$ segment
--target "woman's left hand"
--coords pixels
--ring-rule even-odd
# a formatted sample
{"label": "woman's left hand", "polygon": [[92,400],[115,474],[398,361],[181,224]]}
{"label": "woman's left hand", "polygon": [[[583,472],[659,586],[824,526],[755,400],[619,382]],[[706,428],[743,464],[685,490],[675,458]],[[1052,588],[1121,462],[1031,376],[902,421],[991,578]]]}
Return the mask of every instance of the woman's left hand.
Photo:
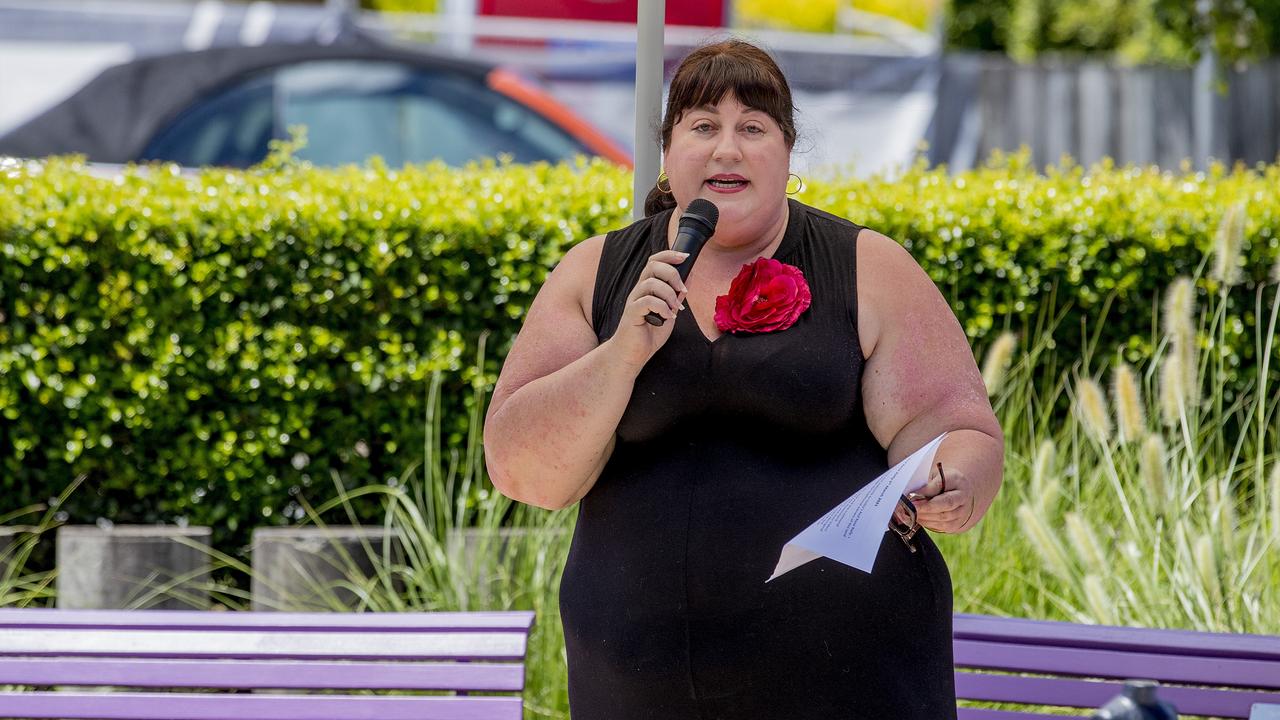
{"label": "woman's left hand", "polygon": [[958,533],[973,527],[980,518],[976,511],[977,500],[972,481],[959,469],[943,467],[942,476],[935,464],[931,472],[928,483],[920,490],[908,496],[916,507],[918,522],[928,530],[946,533]]}

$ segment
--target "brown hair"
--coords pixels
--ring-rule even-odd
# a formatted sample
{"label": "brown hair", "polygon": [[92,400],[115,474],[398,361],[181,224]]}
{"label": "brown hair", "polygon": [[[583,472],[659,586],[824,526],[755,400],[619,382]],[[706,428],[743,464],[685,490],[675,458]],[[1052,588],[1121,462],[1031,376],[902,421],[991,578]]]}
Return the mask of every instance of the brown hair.
{"label": "brown hair", "polygon": [[[687,110],[717,103],[730,93],[744,106],[767,113],[780,127],[789,150],[794,145],[796,138],[793,101],[789,85],[773,58],[760,48],[742,40],[731,39],[698,48],[685,57],[677,68],[671,82],[666,109],[660,132],[660,147],[664,151],[669,147],[674,126]],[[659,190],[656,184],[645,199],[645,215],[651,215],[676,206],[673,196]]]}

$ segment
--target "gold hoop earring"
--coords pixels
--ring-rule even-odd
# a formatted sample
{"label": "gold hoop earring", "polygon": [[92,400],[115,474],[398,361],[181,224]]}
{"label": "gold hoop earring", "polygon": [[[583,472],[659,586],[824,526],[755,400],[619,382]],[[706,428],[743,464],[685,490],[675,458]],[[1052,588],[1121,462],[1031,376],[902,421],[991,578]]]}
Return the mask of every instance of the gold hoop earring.
{"label": "gold hoop earring", "polygon": [[[805,182],[800,176],[794,173],[789,173],[786,193],[788,195],[793,195],[805,190]],[[797,181],[797,185],[794,190],[790,189],[791,186],[790,179],[793,178]]]}
{"label": "gold hoop earring", "polygon": [[[664,169],[662,170],[657,179],[656,186],[659,191],[664,194],[670,195],[672,191],[671,191],[669,178]],[[662,184],[665,180],[668,185],[664,188]]]}

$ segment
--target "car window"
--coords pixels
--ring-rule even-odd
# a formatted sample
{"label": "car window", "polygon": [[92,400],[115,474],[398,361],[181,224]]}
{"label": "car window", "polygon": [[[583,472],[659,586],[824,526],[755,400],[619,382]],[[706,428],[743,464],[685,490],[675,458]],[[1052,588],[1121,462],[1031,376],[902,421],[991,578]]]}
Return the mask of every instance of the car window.
{"label": "car window", "polygon": [[141,159],[171,161],[190,166],[212,165],[236,167],[246,167],[260,161],[268,152],[268,143],[276,134],[273,104],[273,83],[269,74],[254,77],[196,104],[180,115],[174,123],[156,135],[143,152]]}
{"label": "car window", "polygon": [[[165,159],[191,165],[247,166],[266,156],[268,137],[284,137],[289,126],[307,126],[307,146],[298,153],[300,157],[320,165],[359,163],[376,154],[393,166],[439,159],[456,166],[480,158],[508,154],[517,162],[556,161],[587,151],[574,137],[524,106],[468,76],[384,61],[337,60],[304,62],[283,67],[205,98],[158,135],[146,150],[146,159]],[[262,136],[264,111],[268,116],[269,134]],[[245,148],[250,143],[258,143],[251,151]]]}

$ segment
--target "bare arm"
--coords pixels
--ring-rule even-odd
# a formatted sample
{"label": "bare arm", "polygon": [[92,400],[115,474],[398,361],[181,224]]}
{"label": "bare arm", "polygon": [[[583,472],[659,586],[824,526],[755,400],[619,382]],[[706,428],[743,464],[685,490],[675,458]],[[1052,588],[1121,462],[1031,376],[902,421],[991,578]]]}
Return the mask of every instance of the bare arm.
{"label": "bare arm", "polygon": [[596,237],[575,246],[549,276],[531,306],[523,326],[505,362],[487,412],[484,431],[486,463],[493,483],[500,492],[518,501],[546,508],[569,507],[589,491],[613,452],[616,428],[627,406],[638,372],[670,335],[674,321],[659,328],[644,323],[643,317],[650,309],[673,319],[684,290],[671,261],[678,262],[678,254],[668,251],[654,255],[668,262],[651,260],[631,296],[616,334],[600,344],[583,307],[588,307],[604,238]]}
{"label": "bare arm", "polygon": [[946,492],[938,494],[942,484],[934,469],[926,494],[930,499],[916,503],[921,524],[936,531],[959,532],[973,527],[989,509],[1003,480],[1004,436],[992,408],[965,334],[944,298],[924,271],[898,243],[870,230],[863,230],[858,245],[859,283],[859,328],[867,358],[862,382],[864,406],[869,428],[888,452],[888,463],[895,464],[943,432],[950,432],[935,457],[945,467]]}

